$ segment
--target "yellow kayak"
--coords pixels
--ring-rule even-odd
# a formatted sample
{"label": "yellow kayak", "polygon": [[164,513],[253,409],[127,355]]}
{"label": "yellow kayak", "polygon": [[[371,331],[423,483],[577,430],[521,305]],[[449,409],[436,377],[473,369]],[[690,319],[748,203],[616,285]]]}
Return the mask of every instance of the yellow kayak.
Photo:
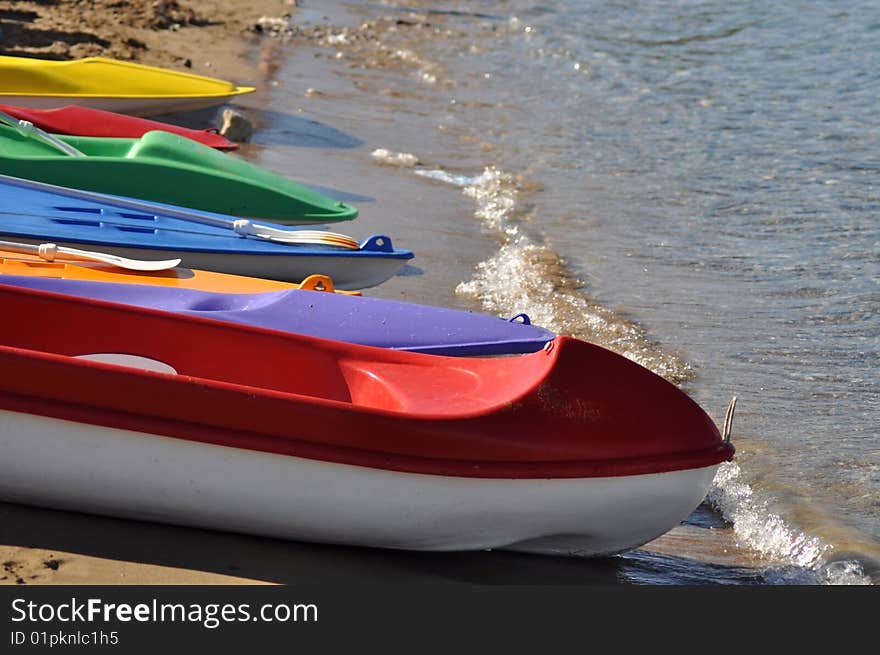
{"label": "yellow kayak", "polygon": [[209,107],[221,104],[235,96],[253,92],[254,87],[241,87],[224,80],[100,57],[92,57],[70,61],[53,61],[21,57],[0,56],[0,102],[40,109],[57,108],[71,103],[94,108],[142,116]]}
{"label": "yellow kayak", "polygon": [[46,261],[37,256],[18,253],[0,248],[0,281],[3,275],[30,276],[77,280],[84,280],[174,287],[204,291],[228,293],[256,293],[291,289],[320,290],[348,295],[361,295],[360,292],[336,290],[331,279],[323,275],[311,275],[299,284],[177,267],[167,270],[145,272],[128,270],[103,263],[80,261],[62,261],[59,257],[52,261]]}

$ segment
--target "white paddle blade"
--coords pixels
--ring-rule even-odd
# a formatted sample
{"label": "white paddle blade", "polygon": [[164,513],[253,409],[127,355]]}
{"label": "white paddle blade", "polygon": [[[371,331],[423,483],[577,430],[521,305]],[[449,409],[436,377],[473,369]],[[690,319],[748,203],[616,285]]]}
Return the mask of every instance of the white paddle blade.
{"label": "white paddle blade", "polygon": [[94,261],[106,263],[125,269],[137,271],[152,272],[168,270],[177,266],[181,263],[181,259],[160,260],[152,261],[131,259],[106,253],[79,250],[70,248],[58,247],[57,252],[64,257],[78,258],[89,261]]}
{"label": "white paddle blade", "polygon": [[232,227],[235,232],[243,236],[254,236],[279,243],[296,244],[313,244],[333,246],[355,250],[360,249],[360,244],[352,238],[342,234],[332,232],[316,230],[286,230],[274,228],[263,224],[253,223],[245,218],[234,221]]}
{"label": "white paddle blade", "polygon": [[[271,240],[292,244],[313,244],[333,246],[354,250],[360,249],[360,244],[352,238],[341,234],[329,232],[301,231],[287,233],[283,238],[273,236]],[[257,233],[259,237],[259,230]]]}
{"label": "white paddle blade", "polygon": [[18,253],[35,255],[49,262],[60,259],[101,262],[129,270],[149,272],[168,270],[180,264],[181,260],[177,259],[152,261],[131,259],[107,253],[96,252],[58,246],[52,243],[45,243],[37,245],[14,242],[0,241],[0,248]]}

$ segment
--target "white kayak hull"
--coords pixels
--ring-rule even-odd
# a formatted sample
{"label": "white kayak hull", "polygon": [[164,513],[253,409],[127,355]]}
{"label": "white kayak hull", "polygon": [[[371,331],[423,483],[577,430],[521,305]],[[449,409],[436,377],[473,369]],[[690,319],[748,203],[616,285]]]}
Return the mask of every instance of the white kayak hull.
{"label": "white kayak hull", "polygon": [[221,105],[235,98],[241,94],[232,94],[219,96],[199,97],[145,97],[59,96],[5,95],[0,95],[0,103],[37,109],[55,109],[73,104],[85,107],[143,117],[203,109]]}
{"label": "white kayak hull", "polygon": [[693,511],[704,498],[718,466],[645,475],[598,478],[520,479],[487,479],[416,474],[339,464],[220,446],[3,410],[0,414],[0,498],[7,501],[122,517],[297,540],[401,549],[444,551],[513,547],[536,551],[549,542],[577,543],[578,556],[608,555],[637,547],[670,530]]}
{"label": "white kayak hull", "polygon": [[[403,258],[361,255],[354,251],[344,255],[295,254],[295,246],[291,246],[291,255],[285,255],[191,252],[160,249],[145,249],[91,244],[72,241],[55,241],[58,246],[95,250],[133,259],[151,260],[182,259],[180,266],[188,268],[297,283],[301,282],[310,275],[321,274],[331,277],[336,288],[344,290],[357,290],[376,286],[396,275],[406,264],[407,260]],[[43,243],[48,239],[38,240],[16,237],[17,241],[36,244]]]}

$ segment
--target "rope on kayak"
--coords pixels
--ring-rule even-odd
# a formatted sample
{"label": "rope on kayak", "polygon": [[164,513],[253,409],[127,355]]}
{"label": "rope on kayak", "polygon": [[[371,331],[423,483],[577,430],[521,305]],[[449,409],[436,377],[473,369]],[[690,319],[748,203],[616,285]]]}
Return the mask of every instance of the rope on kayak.
{"label": "rope on kayak", "polygon": [[725,443],[730,443],[733,419],[737,401],[737,397],[735,395],[731,400],[727,408],[722,433],[722,437]]}

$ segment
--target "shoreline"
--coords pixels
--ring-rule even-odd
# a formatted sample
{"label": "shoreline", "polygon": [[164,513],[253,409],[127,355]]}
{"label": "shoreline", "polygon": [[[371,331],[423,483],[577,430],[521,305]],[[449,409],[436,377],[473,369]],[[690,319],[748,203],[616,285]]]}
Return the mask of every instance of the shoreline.
{"label": "shoreline", "polygon": [[[448,28],[442,17],[380,16],[333,2],[319,8],[300,8],[281,0],[245,3],[185,2],[204,18],[224,4],[223,11],[248,15],[225,23],[156,29],[127,38],[155,39],[155,44],[137,53],[135,61],[253,84],[259,91],[236,100],[255,119],[255,139],[239,153],[263,166],[314,185],[338,185],[362,211],[351,236],[383,233],[393,236],[396,245],[417,251],[416,270],[373,289],[369,295],[483,311],[477,301],[454,292],[457,285],[499,248],[498,236],[476,219],[481,208],[457,187],[415,176],[410,169],[384,165],[369,156],[374,147],[416,153],[427,170],[449,164],[466,171],[481,171],[487,162],[482,145],[447,113],[439,114],[442,125],[394,120],[394,116],[420,105],[420,93],[446,95],[456,88],[431,61],[418,58],[419,39]],[[0,503],[0,584],[200,584],[322,583],[329,582],[455,582],[493,584],[626,584],[625,570],[632,565],[627,558],[581,561],[504,552],[434,553],[377,550],[294,542]],[[313,22],[288,39],[271,37],[248,30],[261,16],[274,17],[290,12]],[[681,540],[697,528],[683,528],[652,542],[651,550],[681,554]],[[726,563],[724,543],[706,543],[700,558]],[[411,88],[401,84],[400,72],[436,80]],[[31,5],[42,11],[59,11],[57,6],[15,2],[16,10]],[[175,114],[172,122],[189,122],[197,117]]]}

